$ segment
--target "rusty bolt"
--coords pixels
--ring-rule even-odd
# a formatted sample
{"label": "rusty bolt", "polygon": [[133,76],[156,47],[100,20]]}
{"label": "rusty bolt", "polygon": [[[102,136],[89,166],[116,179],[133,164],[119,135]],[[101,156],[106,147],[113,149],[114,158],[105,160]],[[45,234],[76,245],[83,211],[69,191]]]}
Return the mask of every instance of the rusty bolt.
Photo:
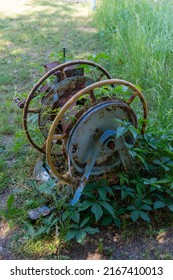
{"label": "rusty bolt", "polygon": [[113,150],[115,147],[115,142],[112,140],[108,142],[107,145],[108,148]]}

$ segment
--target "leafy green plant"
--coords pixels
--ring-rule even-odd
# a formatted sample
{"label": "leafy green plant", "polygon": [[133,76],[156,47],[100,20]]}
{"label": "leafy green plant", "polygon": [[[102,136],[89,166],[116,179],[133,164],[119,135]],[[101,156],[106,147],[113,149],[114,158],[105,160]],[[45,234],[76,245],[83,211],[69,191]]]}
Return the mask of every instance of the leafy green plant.
{"label": "leafy green plant", "polygon": [[6,207],[1,209],[0,212],[0,216],[3,217],[8,220],[12,220],[16,222],[14,223],[18,223],[21,219],[23,217],[25,217],[24,211],[20,209],[18,209],[18,207],[14,205],[14,198],[15,200],[14,194],[11,194],[8,198],[6,205]]}
{"label": "leafy green plant", "polygon": [[80,224],[74,223],[73,222],[70,226],[70,230],[67,233],[66,237],[66,241],[68,241],[72,239],[72,238],[76,238],[76,239],[78,243],[82,243],[88,232],[90,234],[94,234],[98,232],[99,232],[98,228],[93,228],[87,225],[88,221],[89,221],[90,217],[87,217],[81,221],[80,220]]}
{"label": "leafy green plant", "polygon": [[45,234],[47,235],[51,232],[52,228],[56,225],[59,219],[54,217],[55,216],[53,212],[48,218],[42,218],[42,223],[36,230],[32,224],[25,221],[23,222],[27,230],[27,236],[32,239],[38,238],[39,237]]}
{"label": "leafy green plant", "polygon": [[71,221],[69,228],[67,232],[66,239],[67,241],[73,239],[71,238],[76,238],[77,242],[81,243],[83,241],[87,234],[93,234],[99,232],[98,228],[96,227],[93,228],[91,225],[99,222],[97,221],[102,221],[102,224],[110,223],[114,220],[116,224],[118,222],[113,208],[110,204],[108,195],[113,195],[113,192],[110,187],[107,186],[106,181],[102,181],[104,182],[99,182],[95,184],[88,184],[85,189],[83,193],[83,197],[80,202],[78,202],[73,208],[70,204],[67,210],[63,213],[62,220],[70,219]]}
{"label": "leafy green plant", "polygon": [[[121,137],[130,131],[135,140],[135,145],[126,144],[133,159],[134,168],[135,172],[130,175],[120,171],[116,173],[116,183],[111,183],[105,179],[101,179],[87,184],[82,194],[80,201],[73,206],[69,203],[70,199],[65,190],[61,190],[61,186],[52,179],[40,185],[33,184],[34,190],[45,197],[53,212],[48,218],[40,218],[38,222],[34,225],[27,220],[24,220],[25,229],[28,233],[28,237],[38,238],[44,235],[51,234],[58,229],[58,237],[67,242],[75,238],[77,242],[82,243],[88,234],[95,234],[99,232],[99,225],[108,226],[113,225],[119,228],[124,225],[129,216],[133,223],[141,219],[145,222],[150,223],[155,213],[160,209],[166,208],[173,212],[173,194],[172,157],[173,153],[172,140],[168,132],[156,130],[151,120],[148,126],[148,130],[144,136],[140,135],[137,129],[132,129],[131,124],[122,121],[117,137]],[[13,206],[14,198],[13,196],[9,198],[7,207],[11,216],[15,217]],[[166,142],[162,135],[166,136]]]}

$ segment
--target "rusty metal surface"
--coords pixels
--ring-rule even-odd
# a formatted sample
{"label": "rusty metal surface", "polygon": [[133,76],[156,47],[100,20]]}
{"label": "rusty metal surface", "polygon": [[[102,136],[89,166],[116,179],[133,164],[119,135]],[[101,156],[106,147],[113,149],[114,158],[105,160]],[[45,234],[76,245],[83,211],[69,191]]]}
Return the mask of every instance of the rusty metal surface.
{"label": "rusty metal surface", "polygon": [[[84,69],[82,68],[78,68],[74,65],[70,65],[65,68],[65,71],[64,71],[67,78],[75,76],[83,76],[84,74]],[[50,71],[56,67],[60,66],[62,63],[55,61],[54,62],[48,63],[44,65],[45,69],[45,73],[49,72]],[[63,80],[64,76],[63,78],[62,70],[58,70],[53,74],[58,78],[58,82],[59,81]]]}
{"label": "rusty metal surface", "polygon": [[[27,98],[26,102],[21,102],[17,101],[19,107],[24,106],[23,121],[24,129],[30,143],[39,151],[46,154],[47,161],[51,170],[59,180],[71,185],[76,191],[73,200],[70,202],[74,205],[78,201],[89,176],[101,176],[107,172],[109,173],[117,167],[122,166],[126,172],[133,171],[133,164],[131,156],[126,144],[135,145],[135,140],[131,132],[127,130],[123,135],[117,137],[117,132],[118,128],[123,126],[123,121],[138,128],[138,123],[136,114],[137,106],[133,110],[131,105],[137,96],[141,103],[143,111],[140,131],[143,135],[146,129],[148,110],[147,105],[144,97],[140,90],[131,83],[124,80],[112,79],[109,73],[102,67],[94,62],[81,60],[69,61],[65,63],[53,62],[45,65],[45,74],[36,84]],[[116,85],[126,86],[128,89],[126,97],[117,98]],[[32,127],[29,131],[29,116],[30,114],[33,124],[36,119],[36,129],[31,135]],[[36,140],[39,138],[34,136],[35,131],[40,133],[43,139],[40,145]],[[104,76],[107,80],[102,80]],[[126,90],[122,93],[126,94]]]}
{"label": "rusty metal surface", "polygon": [[[72,170],[70,165],[68,172],[65,171],[64,173],[60,172],[59,168],[55,166],[52,160],[51,156],[51,152],[52,144],[54,140],[62,139],[62,134],[56,135],[56,128],[58,124],[63,118],[66,113],[72,105],[76,103],[78,99],[92,91],[97,88],[108,85],[122,85],[126,86],[134,92],[124,104],[123,102],[123,107],[129,109],[122,109],[119,103],[119,110],[124,111],[128,119],[134,113],[128,113],[132,111],[131,110],[130,105],[137,96],[140,100],[142,105],[143,111],[143,121],[142,126],[140,130],[142,134],[145,132],[147,116],[148,114],[148,110],[146,102],[143,95],[139,89],[135,87],[132,83],[123,80],[115,79],[109,79],[111,80],[106,80],[95,83],[85,88],[78,92],[69,100],[65,104],[57,115],[49,131],[49,134],[46,143],[46,157],[49,165],[53,173],[61,180],[67,183],[72,183],[73,179],[71,175]],[[84,168],[86,164],[86,159],[82,157],[82,162],[83,166],[76,165],[76,168]],[[104,162],[104,165],[112,166],[113,163],[109,165],[109,161],[113,158],[111,156],[107,158],[107,163],[105,162],[101,160],[101,164]],[[79,148],[74,145],[71,149],[71,153]],[[67,134],[65,134],[63,138],[63,142],[66,141]],[[99,129],[99,120],[97,119],[96,123]],[[85,148],[89,149],[90,147],[86,144]],[[76,182],[79,179],[75,178]],[[100,114],[104,114],[101,111]],[[135,117],[131,117],[132,119]],[[108,145],[112,145],[111,143]],[[126,164],[125,162],[124,160],[124,164]],[[116,162],[116,156],[115,159]]]}
{"label": "rusty metal surface", "polygon": [[[35,108],[32,110],[33,108],[30,108],[30,104],[33,99],[41,92],[43,92],[43,86],[46,82],[45,94],[50,91],[50,89],[47,85],[46,80],[51,77],[56,75],[56,73],[60,73],[61,79],[62,80],[67,79],[69,75],[70,77],[71,75],[71,70],[73,76],[76,75],[83,75],[83,69],[85,65],[94,67],[95,69],[99,70],[101,74],[96,79],[100,79],[104,77],[104,76],[108,79],[112,79],[109,73],[102,67],[98,64],[90,61],[84,60],[76,60],[74,61],[70,61],[57,66],[52,69],[46,73],[45,74],[35,85],[31,91],[25,103],[23,113],[23,127],[29,142],[34,148],[43,153],[45,153],[45,151],[46,139],[42,144],[38,144],[33,138],[29,129],[28,123],[29,119],[29,113],[33,113],[38,114],[41,108]],[[72,68],[74,67],[75,69]],[[85,76],[85,71],[84,74]],[[38,126],[39,128],[39,123]]]}
{"label": "rusty metal surface", "polygon": [[[122,100],[117,99],[104,102],[102,102],[96,106],[88,110],[79,120],[71,131],[69,137],[67,145],[67,153],[69,156],[72,164],[75,169],[79,172],[83,174],[89,158],[90,157],[90,153],[100,137],[104,132],[108,130],[116,132],[117,128],[120,127],[120,123],[116,122],[116,119],[125,120],[137,127],[137,119],[135,114],[131,108]],[[97,156],[94,167],[91,172],[91,175],[100,175],[113,168],[121,163],[119,155],[119,139],[115,140],[110,138],[108,144]],[[132,136],[127,132],[124,136],[124,140],[130,144],[134,145],[134,140]]]}
{"label": "rusty metal surface", "polygon": [[[75,77],[70,77],[64,80],[63,80],[57,84],[43,97],[42,102],[42,106],[39,115],[38,121],[40,129],[45,138],[47,138],[49,130],[48,124],[53,122],[54,119],[57,114],[59,109],[74,95],[80,90],[89,85],[93,83],[93,80],[87,77],[83,76],[73,76]],[[62,121],[61,127],[59,124],[59,132],[65,132],[69,124],[67,121],[67,123]],[[71,110],[70,115],[72,114],[75,115],[76,111],[73,110],[73,113]],[[72,107],[76,105],[77,104],[73,103]],[[57,128],[57,134],[58,132],[58,126]]]}

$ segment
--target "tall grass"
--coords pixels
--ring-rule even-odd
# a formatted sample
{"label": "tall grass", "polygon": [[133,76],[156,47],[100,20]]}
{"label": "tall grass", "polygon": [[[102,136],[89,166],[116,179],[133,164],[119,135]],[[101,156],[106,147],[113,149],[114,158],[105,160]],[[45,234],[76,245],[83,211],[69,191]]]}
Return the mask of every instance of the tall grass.
{"label": "tall grass", "polygon": [[149,103],[149,107],[164,125],[169,125],[173,120],[172,112],[173,96],[173,15],[173,0],[100,0],[95,15],[95,21],[98,28],[101,40],[105,47],[105,51],[111,56],[110,66],[114,77],[126,79],[140,85],[143,89]]}

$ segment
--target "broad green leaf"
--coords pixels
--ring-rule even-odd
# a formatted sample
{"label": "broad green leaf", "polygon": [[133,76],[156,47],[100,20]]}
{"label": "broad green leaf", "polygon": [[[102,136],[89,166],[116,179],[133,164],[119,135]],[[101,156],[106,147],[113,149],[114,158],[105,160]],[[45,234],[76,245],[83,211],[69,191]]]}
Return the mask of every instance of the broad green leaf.
{"label": "broad green leaf", "polygon": [[121,222],[119,218],[115,218],[114,220],[114,224],[119,228],[121,227]]}
{"label": "broad green leaf", "polygon": [[127,207],[127,210],[133,211],[137,209],[136,208],[134,205],[131,205]]}
{"label": "broad green leaf", "polygon": [[103,211],[99,203],[95,203],[95,201],[92,205],[91,210],[94,214],[97,222],[102,216],[103,214]]}
{"label": "broad green leaf", "polygon": [[112,216],[108,216],[104,217],[104,218],[101,224],[104,226],[107,226],[111,224],[113,220]]}
{"label": "broad green leaf", "polygon": [[128,192],[127,192],[123,190],[121,192],[121,200],[123,200],[128,196]]}
{"label": "broad green leaf", "polygon": [[140,209],[147,210],[149,211],[152,210],[152,207],[147,204],[142,204],[140,207]]}
{"label": "broad green leaf", "polygon": [[[121,124],[122,127],[124,124],[123,120],[122,120],[118,118],[114,118],[114,121],[115,119],[116,123]],[[116,88],[117,90],[117,87]]]}
{"label": "broad green leaf", "polygon": [[140,133],[140,131],[133,126],[132,125],[128,127],[128,129],[132,134],[135,140],[137,137]]}
{"label": "broad green leaf", "polygon": [[157,178],[151,178],[149,179],[144,179],[144,184],[147,185],[156,184],[157,182]]}
{"label": "broad green leaf", "polygon": [[134,190],[130,188],[124,188],[121,193],[121,200],[123,200],[128,196],[134,197],[135,196],[133,192],[134,192]]}
{"label": "broad green leaf", "polygon": [[161,166],[165,171],[169,171],[171,169],[160,161],[160,160],[157,159],[152,162],[154,163]]}
{"label": "broad green leaf", "polygon": [[81,227],[77,224],[73,223],[74,224],[71,224],[70,228],[77,230],[81,229],[79,228]]}
{"label": "broad green leaf", "polygon": [[135,210],[131,212],[131,219],[135,222],[139,217],[140,211],[139,210]]}
{"label": "broad green leaf", "polygon": [[87,209],[91,206],[93,202],[89,200],[84,200],[86,201],[82,202],[80,208],[79,206],[79,211],[83,211]]}
{"label": "broad green leaf", "polygon": [[173,210],[173,203],[172,205],[168,205],[168,207],[172,212]]}
{"label": "broad green leaf", "polygon": [[99,187],[98,190],[98,192],[102,200],[106,200],[106,189],[105,191],[104,187]]}
{"label": "broad green leaf", "polygon": [[145,199],[142,201],[146,204],[148,204],[152,205],[153,203],[151,199]]}
{"label": "broad green leaf", "polygon": [[72,216],[72,220],[77,223],[79,223],[80,217],[80,213],[77,211],[75,211]]}
{"label": "broad green leaf", "polygon": [[116,218],[115,217],[115,215],[114,210],[111,205],[104,201],[100,201],[100,203],[102,206],[103,207],[112,215],[112,217]]}
{"label": "broad green leaf", "polygon": [[142,219],[148,222],[150,222],[150,218],[149,218],[148,214],[142,211],[139,211],[139,214]]}
{"label": "broad green leaf", "polygon": [[144,159],[143,157],[138,154],[136,154],[136,156],[142,163],[147,171],[149,171],[148,165]]}
{"label": "broad green leaf", "polygon": [[128,130],[126,127],[121,127],[121,126],[117,128],[117,132],[116,136],[117,140],[119,137],[124,135]]}
{"label": "broad green leaf", "polygon": [[140,208],[140,207],[142,203],[142,199],[141,198],[137,198],[135,201],[135,205],[137,209]]}
{"label": "broad green leaf", "polygon": [[83,226],[86,225],[86,223],[90,220],[90,216],[85,218],[84,218],[80,224],[80,228],[81,228],[85,227]]}
{"label": "broad green leaf", "polygon": [[165,207],[165,203],[161,201],[156,201],[154,204],[154,209],[157,209]]}
{"label": "broad green leaf", "polygon": [[109,182],[105,179],[99,179],[97,183],[95,184],[98,185],[100,187],[104,186],[104,187],[108,188],[107,183]]}
{"label": "broad green leaf", "polygon": [[115,194],[114,195],[113,187],[108,186],[106,189],[106,192],[114,196]]}
{"label": "broad green leaf", "polygon": [[143,188],[142,183],[141,185],[140,183],[136,185],[136,190],[139,195],[142,196],[142,186]]}
{"label": "broad green leaf", "polygon": [[98,228],[92,228],[88,226],[89,227],[84,228],[85,232],[89,233],[90,234],[94,234],[100,232]]}
{"label": "broad green leaf", "polygon": [[165,179],[158,180],[157,183],[160,184],[165,184],[170,183],[170,180],[165,178]]}
{"label": "broad green leaf", "polygon": [[172,167],[173,167],[173,161],[169,161],[167,164],[167,166]]}
{"label": "broad green leaf", "polygon": [[65,220],[69,217],[71,216],[72,212],[73,211],[67,210],[63,213],[62,218],[63,222]]}
{"label": "broad green leaf", "polygon": [[65,241],[68,241],[74,238],[78,232],[77,230],[69,230],[66,235],[65,239],[67,240]]}
{"label": "broad green leaf", "polygon": [[82,243],[85,237],[86,237],[86,233],[85,230],[82,230],[78,231],[76,235],[76,239],[78,243]]}
{"label": "broad green leaf", "polygon": [[135,158],[137,154],[135,151],[129,150],[129,152],[132,158]]}
{"label": "broad green leaf", "polygon": [[42,184],[38,187],[38,190],[42,193],[46,193],[44,194],[51,195],[52,193],[52,191],[55,185],[55,180],[50,179],[50,180],[47,181]]}
{"label": "broad green leaf", "polygon": [[[116,212],[118,216],[123,215],[126,211],[126,207],[121,207],[116,211],[118,212]],[[134,209],[133,208],[133,210],[134,210]]]}

